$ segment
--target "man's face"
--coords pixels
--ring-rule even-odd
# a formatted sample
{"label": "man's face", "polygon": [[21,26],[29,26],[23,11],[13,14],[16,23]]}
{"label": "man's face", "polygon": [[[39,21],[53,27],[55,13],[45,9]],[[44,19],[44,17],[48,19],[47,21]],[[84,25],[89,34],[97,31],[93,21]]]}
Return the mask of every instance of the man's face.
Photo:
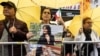
{"label": "man's face", "polygon": [[4,6],[3,13],[5,16],[14,16],[15,15],[15,11],[13,7],[8,6]]}
{"label": "man's face", "polygon": [[87,19],[83,25],[83,28],[87,29],[91,29],[92,25],[92,21],[93,20],[89,19],[88,20]]}

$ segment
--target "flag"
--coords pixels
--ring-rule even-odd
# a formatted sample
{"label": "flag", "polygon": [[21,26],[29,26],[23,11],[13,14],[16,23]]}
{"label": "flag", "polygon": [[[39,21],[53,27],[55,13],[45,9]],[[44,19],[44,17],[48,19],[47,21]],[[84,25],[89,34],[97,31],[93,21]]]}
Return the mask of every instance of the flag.
{"label": "flag", "polygon": [[61,10],[60,9],[56,12],[55,17],[55,21],[57,21],[57,19],[61,17]]}
{"label": "flag", "polygon": [[51,23],[58,24],[59,17],[60,19],[61,17],[61,10],[59,8],[56,13],[53,15],[52,20],[53,20],[55,21],[50,21]]}

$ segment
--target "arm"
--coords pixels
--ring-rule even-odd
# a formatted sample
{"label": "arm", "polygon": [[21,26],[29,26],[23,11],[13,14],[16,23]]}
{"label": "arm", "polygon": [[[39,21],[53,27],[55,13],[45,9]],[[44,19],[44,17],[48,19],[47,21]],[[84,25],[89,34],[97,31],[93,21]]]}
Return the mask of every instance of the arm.
{"label": "arm", "polygon": [[18,36],[22,39],[27,40],[26,34],[28,33],[28,29],[26,23],[23,23],[22,28],[23,29],[18,29],[17,27],[17,31],[14,35],[18,37]]}
{"label": "arm", "polygon": [[[75,35],[74,41],[81,41],[81,36],[82,32],[81,34],[79,33],[76,37]],[[79,48],[80,44],[75,44],[74,48],[74,52],[73,54],[74,56],[75,52],[79,50]]]}
{"label": "arm", "polygon": [[57,21],[58,23],[59,24],[64,26],[64,22],[62,17],[59,17]]}
{"label": "arm", "polygon": [[80,28],[78,33],[75,37],[74,41],[81,41],[83,39],[81,39],[83,34],[83,30],[84,29]]}

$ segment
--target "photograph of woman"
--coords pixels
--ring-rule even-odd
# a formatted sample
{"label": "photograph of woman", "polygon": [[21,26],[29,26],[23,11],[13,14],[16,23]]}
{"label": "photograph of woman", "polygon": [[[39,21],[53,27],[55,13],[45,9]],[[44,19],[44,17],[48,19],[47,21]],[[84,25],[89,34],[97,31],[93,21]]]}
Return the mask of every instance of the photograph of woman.
{"label": "photograph of woman", "polygon": [[43,28],[43,32],[42,35],[41,35],[39,40],[38,43],[38,44],[49,45],[54,45],[54,35],[51,34],[51,29],[50,25],[43,25],[42,30]]}
{"label": "photograph of woman", "polygon": [[[54,37],[51,33],[51,27],[48,25],[43,25],[43,29],[42,27],[43,31],[43,34],[41,35],[39,40],[37,44],[44,45],[54,45],[54,40],[55,42]],[[43,51],[42,52],[42,47],[38,47],[36,51],[36,56],[40,56],[41,55]]]}

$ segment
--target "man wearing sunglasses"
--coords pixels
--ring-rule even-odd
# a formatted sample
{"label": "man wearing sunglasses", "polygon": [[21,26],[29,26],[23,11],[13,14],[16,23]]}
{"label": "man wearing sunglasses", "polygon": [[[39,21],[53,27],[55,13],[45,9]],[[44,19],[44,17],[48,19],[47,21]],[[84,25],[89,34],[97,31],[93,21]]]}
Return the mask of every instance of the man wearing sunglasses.
{"label": "man wearing sunglasses", "polygon": [[[16,7],[14,3],[10,1],[6,1],[8,2],[4,2],[0,3],[1,6],[2,4],[3,8],[3,13],[5,17],[5,19],[0,21],[0,41],[3,42],[24,42],[22,41],[27,40],[26,35],[26,34],[28,31],[28,29],[26,23],[23,22],[17,19],[15,15],[16,15],[17,8]],[[6,53],[7,50],[7,48],[8,46],[8,52],[9,56],[22,56],[20,55],[25,56],[26,55],[26,51],[24,45],[20,46],[22,45],[16,44],[14,44],[13,47],[11,45],[4,45],[4,51],[5,49],[4,53],[0,54],[0,56],[4,55],[5,56],[7,55],[7,51]],[[6,49],[5,47],[6,46]],[[21,48],[22,47],[22,50]]]}
{"label": "man wearing sunglasses", "polygon": [[[83,26],[83,28],[79,30],[79,34],[75,37],[75,41],[99,41],[99,37],[96,32],[92,30],[92,21],[90,17],[85,17],[82,22]],[[81,51],[78,50],[77,52],[77,56],[79,56],[80,53],[82,55],[80,56],[84,55],[82,56],[98,56],[98,52],[97,49],[98,43],[95,44],[91,43],[87,43],[89,44],[85,43],[81,44],[83,43],[81,43],[78,47],[78,49],[81,49]],[[96,44],[97,44],[97,45],[96,46]],[[88,51],[87,52],[87,50],[88,50]]]}

